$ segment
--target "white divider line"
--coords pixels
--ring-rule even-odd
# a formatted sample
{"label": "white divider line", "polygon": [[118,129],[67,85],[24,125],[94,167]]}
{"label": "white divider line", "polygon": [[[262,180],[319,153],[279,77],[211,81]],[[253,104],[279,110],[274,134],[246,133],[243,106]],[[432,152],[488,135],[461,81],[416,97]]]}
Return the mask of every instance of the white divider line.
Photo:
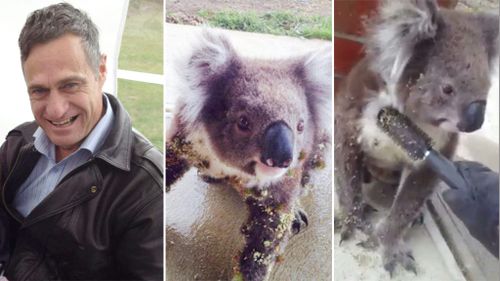
{"label": "white divider line", "polygon": [[161,74],[156,74],[141,72],[133,71],[118,69],[117,72],[117,78],[119,79],[123,79],[142,82],[156,84],[163,85],[164,83],[164,76]]}

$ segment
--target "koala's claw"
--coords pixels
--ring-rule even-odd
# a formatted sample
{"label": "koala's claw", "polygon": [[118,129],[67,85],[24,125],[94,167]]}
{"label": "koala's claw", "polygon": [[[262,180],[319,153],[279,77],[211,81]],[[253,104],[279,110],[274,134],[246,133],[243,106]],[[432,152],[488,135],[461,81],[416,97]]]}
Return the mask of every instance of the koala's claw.
{"label": "koala's claw", "polygon": [[341,230],[342,226],[343,225],[341,221],[342,221],[342,219],[337,217],[334,217],[334,231],[336,232]]}
{"label": "koala's claw", "polygon": [[377,209],[368,204],[366,204],[364,205],[364,209],[363,211],[364,215],[372,213],[377,213],[378,211]]}
{"label": "koala's claw", "polygon": [[343,225],[342,226],[340,232],[340,236],[339,245],[340,247],[343,242],[343,241],[348,240],[352,235],[354,231],[354,227],[355,225],[346,220],[345,220]]}
{"label": "koala's claw", "polygon": [[292,232],[293,234],[297,234],[303,229],[308,226],[308,220],[307,215],[304,211],[300,210],[297,210],[295,213],[295,218],[293,222],[292,223]]}
{"label": "koala's claw", "polygon": [[358,246],[363,248],[372,250],[377,248],[379,245],[378,241],[372,236],[369,237],[369,238],[356,244]]}
{"label": "koala's claw", "polygon": [[224,179],[211,177],[211,176],[199,174],[201,180],[209,184],[220,184],[224,182]]}
{"label": "koala's claw", "polygon": [[395,268],[398,263],[402,265],[405,270],[410,271],[417,275],[416,265],[415,260],[411,252],[398,251],[394,253],[389,257],[385,258],[386,262],[384,264],[384,269],[389,272],[391,278],[393,278]]}
{"label": "koala's claw", "polygon": [[423,225],[424,223],[424,216],[421,212],[416,219],[414,219],[411,225],[411,227],[413,227],[417,225]]}
{"label": "koala's claw", "polygon": [[370,235],[372,234],[373,230],[372,224],[358,215],[350,215],[345,218],[342,223],[340,231],[340,237],[339,246],[341,245],[343,241],[347,240],[351,237],[354,232],[355,229],[358,229],[365,233],[365,234]]}

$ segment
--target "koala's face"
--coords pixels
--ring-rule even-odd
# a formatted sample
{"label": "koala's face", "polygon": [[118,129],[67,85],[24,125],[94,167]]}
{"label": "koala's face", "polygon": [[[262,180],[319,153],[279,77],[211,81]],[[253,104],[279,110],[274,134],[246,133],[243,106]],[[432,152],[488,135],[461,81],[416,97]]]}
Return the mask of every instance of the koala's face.
{"label": "koala's face", "polygon": [[420,120],[452,132],[471,132],[480,128],[484,120],[484,116],[488,91],[490,87],[490,72],[489,59],[486,46],[480,29],[471,27],[471,23],[449,15],[444,13],[435,37],[415,46],[415,58],[408,64],[410,68],[417,65],[418,72],[413,74],[415,82],[410,89],[405,105],[409,110],[409,114]]}
{"label": "koala's face", "polygon": [[262,60],[248,59],[237,54],[227,37],[219,33],[206,30],[200,35],[200,44],[191,54],[188,61],[180,70],[181,75],[186,82],[178,108],[178,119],[184,135],[193,134],[197,153],[217,163],[207,169],[217,177],[232,176],[241,177],[262,186],[279,179],[293,168],[293,175],[312,154],[312,149],[316,142],[322,142],[329,133],[331,108],[331,83],[332,79],[331,48],[323,48],[314,52],[292,58],[273,60]]}
{"label": "koala's face", "polygon": [[228,165],[238,169],[248,175],[261,179],[278,178],[284,174],[288,168],[296,165],[299,161],[300,152],[303,148],[307,138],[311,139],[313,130],[307,106],[305,90],[291,68],[287,66],[279,67],[274,66],[270,63],[253,61],[249,62],[242,61],[238,66],[233,68],[230,73],[231,79],[225,75],[209,89],[212,99],[208,101],[203,111],[203,120],[213,147],[219,158]]}
{"label": "koala's face", "polygon": [[367,52],[373,60],[372,68],[389,85],[399,84],[396,94],[404,106],[405,112],[415,120],[431,124],[448,131],[472,132],[480,128],[483,122],[488,90],[490,86],[489,77],[491,69],[498,52],[498,35],[499,23],[498,16],[479,13],[469,13],[440,9],[435,0],[415,0],[413,1],[386,1],[380,10],[379,15],[368,28]]}

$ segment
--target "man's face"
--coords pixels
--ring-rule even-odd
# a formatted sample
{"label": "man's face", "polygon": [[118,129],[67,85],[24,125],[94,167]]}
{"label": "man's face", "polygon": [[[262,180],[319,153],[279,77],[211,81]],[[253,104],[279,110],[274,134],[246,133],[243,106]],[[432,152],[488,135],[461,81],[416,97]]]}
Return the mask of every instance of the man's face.
{"label": "man's face", "polygon": [[102,87],[106,77],[105,56],[101,58],[98,77],[89,65],[79,37],[72,34],[67,34],[48,42],[35,45],[32,49],[23,66],[24,75],[28,90],[32,111],[36,120],[48,137],[56,146],[56,152],[64,151],[64,156],[76,150],[84,139],[94,127],[101,117],[103,112],[102,95]]}

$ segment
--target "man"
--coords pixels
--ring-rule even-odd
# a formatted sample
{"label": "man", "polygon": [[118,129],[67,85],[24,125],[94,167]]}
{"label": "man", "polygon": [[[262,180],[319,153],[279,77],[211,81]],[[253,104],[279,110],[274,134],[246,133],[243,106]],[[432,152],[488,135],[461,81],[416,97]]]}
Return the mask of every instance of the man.
{"label": "man", "polygon": [[5,266],[5,275],[10,280],[161,280],[163,272],[163,223],[162,156],[146,139],[133,132],[128,114],[115,97],[101,93],[106,76],[106,56],[100,54],[97,29],[87,15],[68,4],[61,3],[38,10],[31,14],[21,32],[19,39],[22,66],[32,110],[36,122],[25,123],[10,131],[0,151],[1,212],[8,218],[2,221],[10,242],[6,250],[10,256]]}

